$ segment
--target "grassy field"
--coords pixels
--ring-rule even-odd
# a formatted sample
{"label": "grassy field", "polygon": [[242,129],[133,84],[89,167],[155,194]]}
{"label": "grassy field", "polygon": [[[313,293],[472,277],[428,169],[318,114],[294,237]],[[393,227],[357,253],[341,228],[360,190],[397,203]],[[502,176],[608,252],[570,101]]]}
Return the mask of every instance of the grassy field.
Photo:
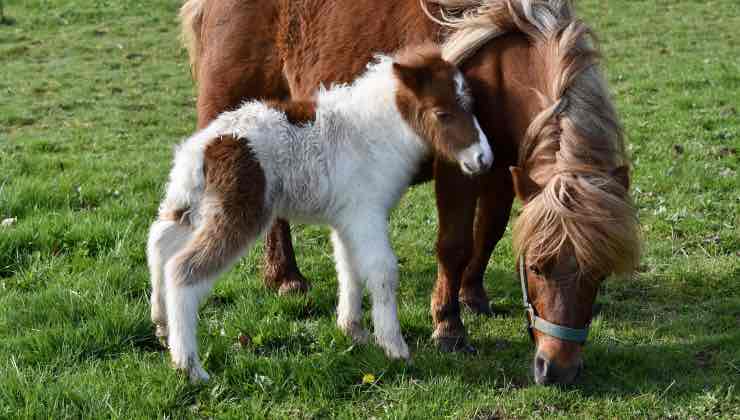
{"label": "grassy field", "polygon": [[[309,296],[281,298],[261,286],[259,250],[244,260],[222,280],[201,312],[201,354],[213,380],[205,386],[193,386],[169,368],[168,355],[159,347],[148,318],[148,283],[144,251],[146,230],[155,213],[174,144],[194,128],[194,93],[185,55],[177,39],[177,0],[129,1],[97,0],[4,0],[7,22],[0,24],[0,218],[18,218],[15,224],[0,228],[0,418],[158,417],[393,418],[546,418],[559,417],[740,418],[740,87],[740,3],[735,0],[697,1],[578,1],[581,15],[597,29],[606,58],[605,67],[628,133],[635,169],[633,185],[645,239],[645,253],[638,275],[606,282],[599,298],[605,309],[596,320],[586,354],[586,375],[576,387],[552,388],[533,385],[529,371],[532,349],[525,331],[509,236],[498,246],[485,280],[495,304],[512,309],[510,315],[496,319],[464,315],[477,355],[439,354],[430,341],[431,325],[428,304],[436,268],[434,252],[436,221],[432,188],[428,185],[410,191],[392,218],[392,236],[401,264],[400,312],[402,328],[414,354],[414,364],[390,363],[376,346],[355,347],[335,329],[336,281],[326,229],[305,226],[294,229],[300,265],[314,284]],[[242,334],[253,338],[248,346],[238,344]]]}

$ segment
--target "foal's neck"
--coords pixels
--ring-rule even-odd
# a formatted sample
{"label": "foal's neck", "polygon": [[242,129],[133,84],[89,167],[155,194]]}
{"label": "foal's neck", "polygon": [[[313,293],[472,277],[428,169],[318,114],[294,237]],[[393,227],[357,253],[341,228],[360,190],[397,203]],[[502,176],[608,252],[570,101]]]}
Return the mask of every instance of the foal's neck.
{"label": "foal's neck", "polygon": [[340,141],[363,148],[372,148],[374,152],[396,153],[405,163],[417,162],[429,153],[429,146],[411,128],[400,113],[396,104],[397,80],[392,71],[392,59],[386,56],[378,56],[378,62],[368,65],[366,72],[350,84],[333,86],[327,90],[322,87],[316,96],[316,125],[322,135],[328,136],[327,141]]}

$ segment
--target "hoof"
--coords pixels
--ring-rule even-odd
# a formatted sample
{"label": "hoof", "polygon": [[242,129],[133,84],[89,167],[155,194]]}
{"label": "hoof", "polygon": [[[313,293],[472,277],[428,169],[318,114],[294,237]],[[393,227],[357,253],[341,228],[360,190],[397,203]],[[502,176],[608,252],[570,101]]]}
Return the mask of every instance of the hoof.
{"label": "hoof", "polygon": [[278,289],[278,294],[282,296],[290,294],[303,294],[307,293],[309,289],[309,285],[305,279],[299,280],[287,280],[283,282]]}
{"label": "hoof", "polygon": [[353,343],[363,345],[369,343],[370,332],[364,328],[363,328],[361,324],[356,322],[353,322],[348,325],[344,326],[340,325],[339,329],[352,339]]}
{"label": "hoof", "polygon": [[265,275],[265,284],[271,288],[277,289],[279,295],[294,294],[305,294],[310,288],[309,283],[301,273],[297,271],[291,271],[283,275]]}
{"label": "hoof", "polygon": [[210,379],[209,375],[202,367],[199,366],[188,369],[187,372],[188,377],[191,384],[198,384],[207,383]]}
{"label": "hoof", "polygon": [[382,348],[389,359],[409,361],[410,357],[410,352],[406,343],[402,336],[396,336],[398,337],[387,338],[376,336],[376,343]]}
{"label": "hoof", "polygon": [[438,348],[441,352],[448,353],[457,352],[467,354],[473,354],[477,353],[476,348],[469,344],[465,337],[452,337],[449,336],[445,337],[438,337],[434,339]]}
{"label": "hoof", "polygon": [[459,301],[462,306],[471,312],[477,315],[481,315],[491,317],[501,317],[510,315],[510,309],[492,306],[487,300],[470,299],[468,298],[460,297]]}
{"label": "hoof", "polygon": [[155,331],[155,335],[157,338],[160,344],[164,349],[168,348],[167,340],[168,336],[168,331],[167,326],[160,325],[156,325]]}
{"label": "hoof", "polygon": [[464,307],[469,310],[473,313],[479,315],[490,316],[494,316],[494,312],[491,307],[487,299],[473,298],[465,297],[461,296],[459,299],[460,304]]}
{"label": "hoof", "polygon": [[449,353],[450,352],[457,352],[469,354],[477,353],[477,349],[468,343],[467,336],[464,326],[460,323],[454,323],[450,324],[446,323],[440,323],[437,326],[432,336],[432,338],[441,352]]}
{"label": "hoof", "polygon": [[191,356],[183,360],[177,361],[173,358],[172,365],[178,371],[187,375],[190,383],[193,384],[198,384],[208,382],[210,378],[209,374],[202,367],[196,356],[191,355]]}

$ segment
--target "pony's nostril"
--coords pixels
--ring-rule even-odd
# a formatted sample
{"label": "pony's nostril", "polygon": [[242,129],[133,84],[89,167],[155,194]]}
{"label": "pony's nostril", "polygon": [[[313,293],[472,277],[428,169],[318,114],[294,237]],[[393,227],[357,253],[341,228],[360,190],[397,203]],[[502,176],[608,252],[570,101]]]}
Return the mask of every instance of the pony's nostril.
{"label": "pony's nostril", "polygon": [[483,153],[478,153],[476,157],[476,160],[480,168],[484,168],[487,166],[485,160]]}
{"label": "pony's nostril", "polygon": [[552,372],[551,365],[550,361],[543,357],[538,355],[535,360],[535,368],[540,377],[548,378]]}

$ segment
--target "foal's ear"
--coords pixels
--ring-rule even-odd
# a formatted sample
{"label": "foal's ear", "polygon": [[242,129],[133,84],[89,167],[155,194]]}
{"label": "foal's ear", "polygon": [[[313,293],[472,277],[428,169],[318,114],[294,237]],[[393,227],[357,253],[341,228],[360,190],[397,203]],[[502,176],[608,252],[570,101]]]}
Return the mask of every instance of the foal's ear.
{"label": "foal's ear", "polygon": [[510,166],[509,168],[512,176],[514,191],[516,195],[523,203],[527,203],[530,199],[540,191],[540,187],[520,168],[515,166]]}
{"label": "foal's ear", "polygon": [[420,86],[421,82],[421,75],[417,68],[398,63],[399,62],[393,62],[393,68],[394,72],[399,79],[407,86],[411,88],[416,88]]}
{"label": "foal's ear", "polygon": [[629,190],[630,184],[629,168],[626,164],[615,169],[611,173],[612,177],[627,190]]}

